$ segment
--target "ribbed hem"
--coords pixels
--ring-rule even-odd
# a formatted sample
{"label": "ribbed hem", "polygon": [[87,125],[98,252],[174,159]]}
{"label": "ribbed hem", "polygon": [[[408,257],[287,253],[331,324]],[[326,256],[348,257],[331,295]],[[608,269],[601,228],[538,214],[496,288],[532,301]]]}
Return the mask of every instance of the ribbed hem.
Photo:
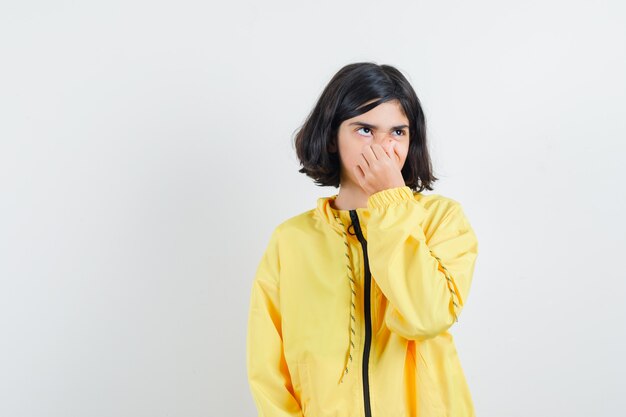
{"label": "ribbed hem", "polygon": [[369,209],[377,208],[381,208],[389,205],[393,203],[398,202],[409,200],[414,200],[414,196],[412,190],[407,186],[402,186],[400,187],[391,188],[380,191],[370,195],[368,199],[367,204]]}

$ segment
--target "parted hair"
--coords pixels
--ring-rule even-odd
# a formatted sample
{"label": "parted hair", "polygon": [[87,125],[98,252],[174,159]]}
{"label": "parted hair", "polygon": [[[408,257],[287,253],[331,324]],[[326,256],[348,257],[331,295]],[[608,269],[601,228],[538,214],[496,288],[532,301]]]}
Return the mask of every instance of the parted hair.
{"label": "parted hair", "polygon": [[[301,127],[296,130],[294,144],[301,167],[299,171],[313,179],[316,185],[340,187],[340,161],[338,151],[338,129],[343,121],[358,116],[387,101],[398,100],[409,123],[409,148],[405,162],[401,171],[406,185],[415,191],[433,190],[432,185],[438,178],[433,175],[431,161],[427,147],[426,120],[419,100],[412,86],[400,71],[393,66],[368,62],[359,62],[345,65],[333,76],[322,92],[312,110]],[[376,99],[368,105],[363,104]]]}

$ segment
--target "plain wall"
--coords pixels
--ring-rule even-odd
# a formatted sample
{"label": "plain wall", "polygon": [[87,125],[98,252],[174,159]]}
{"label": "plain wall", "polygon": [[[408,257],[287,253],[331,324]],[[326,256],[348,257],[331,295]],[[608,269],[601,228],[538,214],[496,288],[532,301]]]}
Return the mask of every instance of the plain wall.
{"label": "plain wall", "polygon": [[452,331],[479,417],[615,416],[626,407],[623,387],[625,340],[625,190],[626,7],[623,2],[543,1],[410,2],[406,1],[226,2],[125,0],[100,2],[40,1],[1,2],[0,11],[0,416],[256,416],[247,381],[245,362],[246,321],[252,277],[274,226],[314,206],[318,197],[335,194],[338,189],[318,187],[299,171],[292,139],[331,76],[345,64],[362,60],[394,65],[410,79],[425,109],[438,193],[460,201],[479,239],[479,253],[472,288],[462,315]]}

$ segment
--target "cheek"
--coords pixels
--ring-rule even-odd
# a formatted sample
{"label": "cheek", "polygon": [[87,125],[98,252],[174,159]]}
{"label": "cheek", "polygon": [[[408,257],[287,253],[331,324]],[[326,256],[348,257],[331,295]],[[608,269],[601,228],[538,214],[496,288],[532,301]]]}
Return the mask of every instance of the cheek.
{"label": "cheek", "polygon": [[359,155],[351,154],[342,158],[344,166],[345,166],[349,169],[351,169],[359,164],[360,160]]}
{"label": "cheek", "polygon": [[345,166],[354,166],[361,161],[361,150],[359,146],[342,146],[340,149],[341,160]]}

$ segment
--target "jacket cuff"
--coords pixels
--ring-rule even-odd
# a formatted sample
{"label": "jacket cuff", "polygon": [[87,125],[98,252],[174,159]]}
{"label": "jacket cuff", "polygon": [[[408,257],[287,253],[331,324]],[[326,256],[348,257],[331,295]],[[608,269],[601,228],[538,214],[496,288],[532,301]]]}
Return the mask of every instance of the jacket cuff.
{"label": "jacket cuff", "polygon": [[387,189],[371,194],[368,199],[367,204],[369,209],[382,208],[394,203],[409,200],[414,200],[415,198],[411,189],[407,186],[401,186]]}

